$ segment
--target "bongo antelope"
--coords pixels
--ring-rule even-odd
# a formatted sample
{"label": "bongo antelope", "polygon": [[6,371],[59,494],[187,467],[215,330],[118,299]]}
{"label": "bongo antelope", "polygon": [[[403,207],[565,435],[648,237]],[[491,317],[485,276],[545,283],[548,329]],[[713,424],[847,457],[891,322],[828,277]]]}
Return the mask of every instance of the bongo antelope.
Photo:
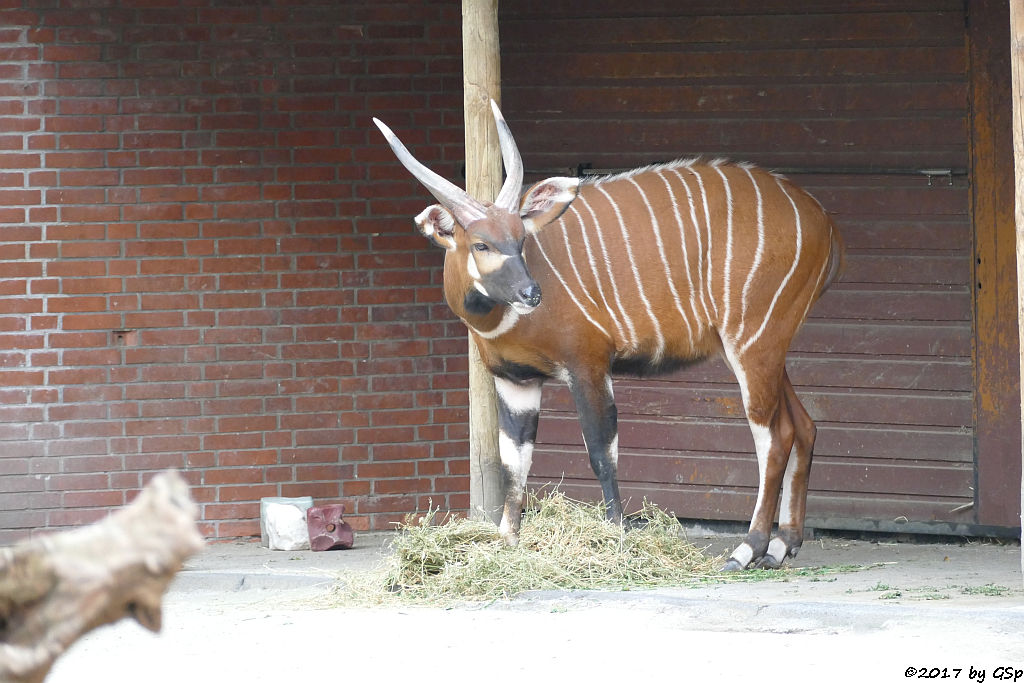
{"label": "bongo antelope", "polygon": [[[617,416],[610,374],[651,375],[666,372],[714,354],[722,354],[738,380],[757,455],[759,487],[749,532],[723,568],[778,567],[801,547],[815,426],[794,392],[784,364],[788,346],[813,305],[838,274],[842,253],[840,237],[820,204],[786,179],[749,165],[712,161],[678,161],[591,180],[555,176],[535,184],[522,195],[523,164],[509,128],[492,101],[507,178],[494,203],[480,201],[419,163],[385,124],[374,119],[400,161],[439,201],[414,218],[421,233],[446,251],[443,282],[446,302],[469,328],[494,379],[498,398],[500,457],[506,474],[506,495],[500,531],[509,546],[518,542],[522,500],[536,435],[543,382],[554,377],[566,382],[574,398],[592,468],[600,482],[609,520],[622,522],[622,506],[617,480]],[[777,513],[780,521],[775,537],[770,536]]]}

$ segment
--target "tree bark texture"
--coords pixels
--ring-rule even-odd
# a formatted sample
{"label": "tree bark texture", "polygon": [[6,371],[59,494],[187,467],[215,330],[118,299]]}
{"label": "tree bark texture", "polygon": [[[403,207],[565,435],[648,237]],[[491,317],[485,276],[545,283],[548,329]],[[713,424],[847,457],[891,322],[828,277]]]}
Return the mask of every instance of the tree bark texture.
{"label": "tree bark texture", "polygon": [[[480,201],[492,202],[502,186],[502,161],[497,133],[489,103],[492,98],[500,104],[500,52],[499,48],[497,0],[463,0],[462,11],[463,19],[464,101],[467,192]],[[470,516],[475,519],[489,519],[496,524],[500,521],[504,499],[504,480],[498,448],[498,433],[495,391],[493,377],[481,361],[473,339],[470,335],[469,389],[470,411]]]}
{"label": "tree bark texture", "polygon": [[[1024,350],[1024,103],[1022,99],[1024,95],[1024,0],[1010,0],[1010,25],[1013,125],[1013,141],[1015,165],[1015,200],[1016,246],[1018,297],[1018,318],[1020,334],[1020,348]],[[1021,388],[1022,414],[1024,414],[1024,362],[1021,363],[1022,377]],[[1024,514],[1024,474],[1022,474],[1021,489],[1021,509]],[[1024,573],[1024,524],[1022,524],[1022,547],[1021,566]],[[1024,449],[1022,449],[1022,463],[1024,463]]]}
{"label": "tree bark texture", "polygon": [[92,629],[129,616],[153,632],[161,630],[163,593],[186,559],[198,551],[204,543],[196,525],[198,508],[191,499],[185,482],[177,472],[169,471],[156,475],[133,502],[98,524],[38,538],[0,549],[0,681],[7,683],[35,683],[44,680],[56,659],[74,642]]}

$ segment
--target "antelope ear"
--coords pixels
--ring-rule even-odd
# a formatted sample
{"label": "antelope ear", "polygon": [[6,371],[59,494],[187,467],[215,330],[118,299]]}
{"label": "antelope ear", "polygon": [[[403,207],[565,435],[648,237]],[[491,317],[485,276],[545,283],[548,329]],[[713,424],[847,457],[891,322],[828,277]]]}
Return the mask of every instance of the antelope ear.
{"label": "antelope ear", "polygon": [[420,232],[434,244],[448,250],[456,248],[454,233],[456,222],[451,212],[439,204],[428,206],[423,212],[416,216],[414,220]]}
{"label": "antelope ear", "polygon": [[521,203],[520,212],[526,230],[531,234],[535,234],[548,224],[557,219],[577,196],[580,182],[579,178],[553,177],[539,182],[532,186],[524,196]]}

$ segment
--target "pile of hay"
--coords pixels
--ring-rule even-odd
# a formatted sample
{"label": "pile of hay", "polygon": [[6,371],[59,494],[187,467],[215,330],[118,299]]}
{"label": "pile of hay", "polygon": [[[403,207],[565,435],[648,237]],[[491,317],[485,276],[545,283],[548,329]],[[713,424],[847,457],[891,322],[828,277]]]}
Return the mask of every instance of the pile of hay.
{"label": "pile of hay", "polygon": [[510,597],[524,591],[551,589],[628,589],[684,584],[716,572],[721,560],[705,556],[701,550],[686,541],[677,519],[647,502],[640,514],[642,524],[628,530],[604,520],[603,506],[572,501],[556,491],[540,499],[533,499],[523,520],[518,548],[506,548],[492,523],[460,519],[433,526],[432,515],[404,524],[393,544],[385,582],[387,590],[413,602],[437,603],[447,600],[488,600]]}

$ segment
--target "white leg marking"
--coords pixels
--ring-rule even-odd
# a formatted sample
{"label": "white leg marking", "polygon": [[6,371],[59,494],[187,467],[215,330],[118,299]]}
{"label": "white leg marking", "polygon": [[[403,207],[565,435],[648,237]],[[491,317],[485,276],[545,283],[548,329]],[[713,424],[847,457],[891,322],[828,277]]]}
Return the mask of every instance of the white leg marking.
{"label": "white leg marking", "polygon": [[570,298],[586,319],[598,329],[603,334],[611,340],[612,337],[587,311],[581,303],[575,296],[562,276],[547,255],[544,250],[540,240],[538,238],[535,242],[541,255]]}
{"label": "white leg marking", "polygon": [[[608,452],[609,457],[613,465],[617,470],[618,456],[618,434],[616,433],[609,445]],[[610,375],[605,375],[605,388],[609,401],[614,403],[613,381]]]}
{"label": "white leg marking", "polygon": [[[525,488],[532,461],[533,443],[524,443],[521,447],[517,447],[513,439],[499,429],[499,455],[503,465],[509,472],[512,486],[517,487],[517,492],[521,495]],[[499,527],[499,533],[509,543],[514,545],[518,540],[511,532],[514,521],[518,519],[519,510],[505,510],[510,514],[503,514]]]}
{"label": "white leg marking", "polygon": [[628,232],[617,204],[608,192],[600,185],[593,186],[606,197],[618,220],[622,241],[626,248],[627,257],[632,271],[639,295],[651,320],[656,341],[655,359],[660,358],[664,351],[665,343],[658,320],[655,315],[651,304],[645,292],[630,243]]}
{"label": "white leg marking", "polygon": [[648,212],[665,275],[676,309],[686,325],[691,349],[693,345],[693,332],[687,315],[683,312],[682,304],[673,279],[661,234],[661,229],[654,211],[646,194],[640,186],[634,179],[630,178],[629,181],[638,191]]}
{"label": "white leg marking", "polygon": [[630,345],[636,346],[638,342],[635,328],[631,319],[622,303],[619,293],[617,283],[611,269],[611,263],[603,235],[603,231],[600,223],[597,218],[596,214],[586,201],[584,197],[580,196],[575,203],[579,203],[588,210],[593,221],[601,250],[606,270],[616,304],[623,317],[624,322],[629,331],[630,337]]}
{"label": "white leg marking", "polygon": [[731,554],[731,559],[735,560],[744,568],[749,565],[753,557],[753,549],[745,542],[739,545]]}
{"label": "white leg marking", "polygon": [[758,488],[758,492],[753,515],[752,520],[758,516],[764,504],[765,490],[765,482],[767,467],[768,454],[771,444],[771,433],[768,427],[751,422],[749,424],[754,439],[758,468],[759,481]]}
{"label": "white leg marking", "polygon": [[523,385],[515,383],[500,377],[494,377],[496,391],[501,400],[511,413],[518,414],[539,411],[542,391],[539,383]]}
{"label": "white leg marking", "polygon": [[735,340],[742,341],[742,337],[747,314],[749,295],[754,279],[762,261],[765,241],[763,198],[755,178],[748,167],[744,169],[751,181],[755,193],[756,203],[756,213],[758,241],[752,266],[744,285],[742,292],[742,305],[739,328],[735,335]]}
{"label": "white leg marking", "polygon": [[499,430],[499,455],[502,463],[509,471],[515,484],[521,488],[525,487],[527,478],[532,461],[533,443],[524,443],[521,447],[517,447],[513,439]]}
{"label": "white leg marking", "polygon": [[771,433],[769,427],[757,424],[749,419],[750,403],[749,385],[746,374],[733,348],[725,345],[724,350],[726,358],[737,379],[740,389],[745,410],[748,416],[748,423],[753,436],[758,466],[758,492],[751,524],[762,508],[765,492],[764,487],[767,468],[767,459],[771,444]]}
{"label": "white leg marking", "polygon": [[723,348],[727,363],[735,376],[739,385],[745,410],[749,409],[749,392],[746,374],[739,360],[739,355],[732,346],[726,345]]}
{"label": "white leg marking", "polygon": [[726,202],[726,252],[723,273],[723,296],[724,302],[721,326],[723,336],[727,336],[727,331],[730,321],[731,298],[730,294],[731,280],[731,266],[733,255],[733,201],[731,187],[725,174],[720,167],[715,166],[715,170],[721,178],[725,192]]}
{"label": "white leg marking", "polygon": [[[511,531],[511,527],[510,520],[503,513],[499,526],[499,535],[504,538],[508,537]],[[518,539],[513,540],[508,540],[507,543],[514,544],[518,542]]]}
{"label": "white leg marking", "polygon": [[[532,463],[532,455],[534,444],[525,442],[521,447],[517,447],[513,439],[499,430],[498,440],[499,444],[499,455],[503,465],[509,472],[512,481],[511,485],[516,486],[520,495],[525,488],[529,471]],[[514,520],[504,513],[499,528],[499,533],[513,543],[515,539],[511,537],[511,527]],[[518,511],[512,510],[511,515],[518,515]]]}
{"label": "white leg marking", "polygon": [[776,537],[771,540],[768,547],[767,554],[771,556],[780,564],[785,560],[788,552],[788,548],[786,544],[782,539]]}
{"label": "white leg marking", "polygon": [[794,211],[796,235],[795,257],[790,268],[776,292],[765,315],[759,328],[753,336],[744,343],[740,350],[740,355],[755,342],[761,335],[772,316],[774,309],[783,291],[797,268],[800,261],[802,246],[802,228],[799,210],[792,198],[786,190],[781,180],[777,178],[776,182],[791,205]]}
{"label": "white leg marking", "polygon": [[793,507],[793,483],[796,475],[797,465],[797,458],[791,453],[784,476],[780,500],[779,521],[779,526],[791,526],[798,522],[795,518]]}

